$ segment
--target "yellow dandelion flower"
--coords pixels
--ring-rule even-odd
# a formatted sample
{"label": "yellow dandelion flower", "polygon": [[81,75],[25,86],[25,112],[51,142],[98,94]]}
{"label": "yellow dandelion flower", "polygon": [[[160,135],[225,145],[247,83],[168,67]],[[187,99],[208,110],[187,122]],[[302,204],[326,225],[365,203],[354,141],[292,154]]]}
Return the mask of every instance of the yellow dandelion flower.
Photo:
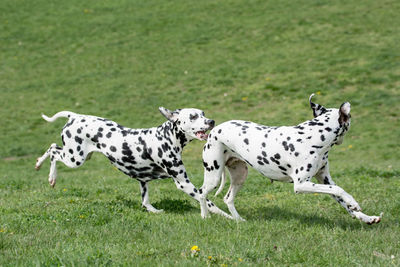
{"label": "yellow dandelion flower", "polygon": [[208,256],[208,260],[212,260],[212,256]]}
{"label": "yellow dandelion flower", "polygon": [[316,93],[317,95],[321,95],[321,91],[317,91]]}
{"label": "yellow dandelion flower", "polygon": [[348,145],[348,149],[351,149],[353,146],[352,145]]}
{"label": "yellow dandelion flower", "polygon": [[67,190],[68,189],[64,188],[63,191],[66,192]]}
{"label": "yellow dandelion flower", "polygon": [[195,246],[192,246],[191,250],[192,252],[196,252],[200,251],[199,247],[197,245],[193,245]]}
{"label": "yellow dandelion flower", "polygon": [[83,215],[79,215],[80,220],[81,219],[84,219],[86,217]]}
{"label": "yellow dandelion flower", "polygon": [[4,228],[0,228],[0,233],[4,233],[5,231],[5,229]]}
{"label": "yellow dandelion flower", "polygon": [[242,258],[238,258],[238,259],[241,263],[243,260]]}
{"label": "yellow dandelion flower", "polygon": [[244,97],[242,97],[242,101],[247,101],[248,97],[246,96]]}
{"label": "yellow dandelion flower", "polygon": [[270,81],[270,77],[267,77],[266,76],[265,81]]}

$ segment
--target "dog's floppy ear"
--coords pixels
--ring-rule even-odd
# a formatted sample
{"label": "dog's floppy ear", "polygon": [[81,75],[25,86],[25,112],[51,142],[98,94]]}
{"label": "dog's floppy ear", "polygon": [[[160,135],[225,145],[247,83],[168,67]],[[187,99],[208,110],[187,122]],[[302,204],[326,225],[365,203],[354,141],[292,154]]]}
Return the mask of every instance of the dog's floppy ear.
{"label": "dog's floppy ear", "polygon": [[350,120],[351,116],[350,114],[351,106],[349,102],[346,102],[342,104],[339,109],[339,123],[341,126],[345,123],[346,123]]}
{"label": "dog's floppy ear", "polygon": [[163,116],[165,116],[169,121],[174,122],[178,119],[177,118],[178,112],[174,111],[172,111],[163,107],[159,107],[159,110]]}
{"label": "dog's floppy ear", "polygon": [[310,106],[313,111],[313,113],[314,117],[318,117],[319,116],[327,111],[326,108],[318,104],[313,103],[311,100],[312,98],[315,94],[314,93],[310,95],[309,100]]}

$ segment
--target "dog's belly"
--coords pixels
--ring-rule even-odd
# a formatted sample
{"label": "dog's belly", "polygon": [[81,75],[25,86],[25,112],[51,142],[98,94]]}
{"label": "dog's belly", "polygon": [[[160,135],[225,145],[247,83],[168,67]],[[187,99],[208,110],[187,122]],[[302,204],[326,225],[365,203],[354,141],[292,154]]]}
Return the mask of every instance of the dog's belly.
{"label": "dog's belly", "polygon": [[125,174],[131,177],[144,182],[157,179],[164,179],[172,177],[166,173],[162,168],[157,165],[153,163],[151,163],[147,165],[136,165],[119,162],[111,162],[116,168]]}
{"label": "dog's belly", "polygon": [[293,182],[292,178],[286,175],[284,175],[279,171],[274,171],[269,168],[257,168],[258,171],[262,174],[268,178],[272,180],[291,183]]}

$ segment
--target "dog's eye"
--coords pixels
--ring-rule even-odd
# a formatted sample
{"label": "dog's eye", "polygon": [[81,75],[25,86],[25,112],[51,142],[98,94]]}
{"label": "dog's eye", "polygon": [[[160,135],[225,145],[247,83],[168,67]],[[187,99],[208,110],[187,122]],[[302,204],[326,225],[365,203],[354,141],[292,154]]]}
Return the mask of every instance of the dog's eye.
{"label": "dog's eye", "polygon": [[198,119],[199,115],[197,114],[190,114],[189,118],[191,121],[194,120]]}

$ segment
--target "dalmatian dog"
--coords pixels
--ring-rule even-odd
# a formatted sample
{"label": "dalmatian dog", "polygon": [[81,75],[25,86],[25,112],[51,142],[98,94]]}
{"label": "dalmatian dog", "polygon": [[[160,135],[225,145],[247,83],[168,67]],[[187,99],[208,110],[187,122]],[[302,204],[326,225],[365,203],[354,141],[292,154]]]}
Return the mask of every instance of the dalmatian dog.
{"label": "dalmatian dog", "polygon": [[[141,188],[142,206],[150,212],[157,213],[163,211],[157,209],[150,204],[148,190],[148,182],[157,179],[163,179],[172,177],[177,187],[195,199],[199,202],[199,192],[190,181],[182,161],[182,149],[193,139],[206,140],[208,136],[207,131],[213,128],[215,124],[214,120],[206,118],[203,111],[196,109],[180,109],[173,111],[160,107],[160,111],[168,120],[158,127],[146,129],[135,129],[127,128],[107,119],[88,115],[82,115],[67,111],[61,111],[50,118],[45,115],[41,116],[47,121],[52,122],[61,117],[69,118],[61,133],[63,148],[53,143],[50,147],[36,162],[35,168],[39,170],[43,162],[49,157],[51,162],[49,177],[50,186],[55,187],[57,177],[56,162],[60,161],[70,168],[77,168],[90,158],[92,152],[99,152],[106,156],[115,167],[127,175],[138,180]],[[209,211],[231,218],[231,216],[222,211],[207,199]]]}
{"label": "dalmatian dog", "polygon": [[[203,150],[204,180],[200,197],[201,215],[204,218],[208,216],[206,199],[207,193],[216,188],[222,176],[222,183],[217,193],[222,189],[224,182],[224,168],[226,167],[230,173],[231,185],[224,199],[234,219],[243,220],[235,209],[234,198],[246,179],[248,172],[246,163],[273,181],[280,181],[293,183],[295,193],[320,193],[329,194],[354,217],[368,224],[379,223],[382,215],[378,216],[369,216],[361,212],[361,208],[351,195],[335,184],[331,177],[329,170],[328,154],[332,146],[342,144],[345,133],[350,129],[350,103],[346,102],[341,105],[339,109],[333,108],[326,108],[311,101],[313,94],[308,98],[315,118],[295,126],[270,127],[247,121],[233,120],[220,124],[211,131]],[[317,179],[318,184],[311,182],[313,176]]]}

